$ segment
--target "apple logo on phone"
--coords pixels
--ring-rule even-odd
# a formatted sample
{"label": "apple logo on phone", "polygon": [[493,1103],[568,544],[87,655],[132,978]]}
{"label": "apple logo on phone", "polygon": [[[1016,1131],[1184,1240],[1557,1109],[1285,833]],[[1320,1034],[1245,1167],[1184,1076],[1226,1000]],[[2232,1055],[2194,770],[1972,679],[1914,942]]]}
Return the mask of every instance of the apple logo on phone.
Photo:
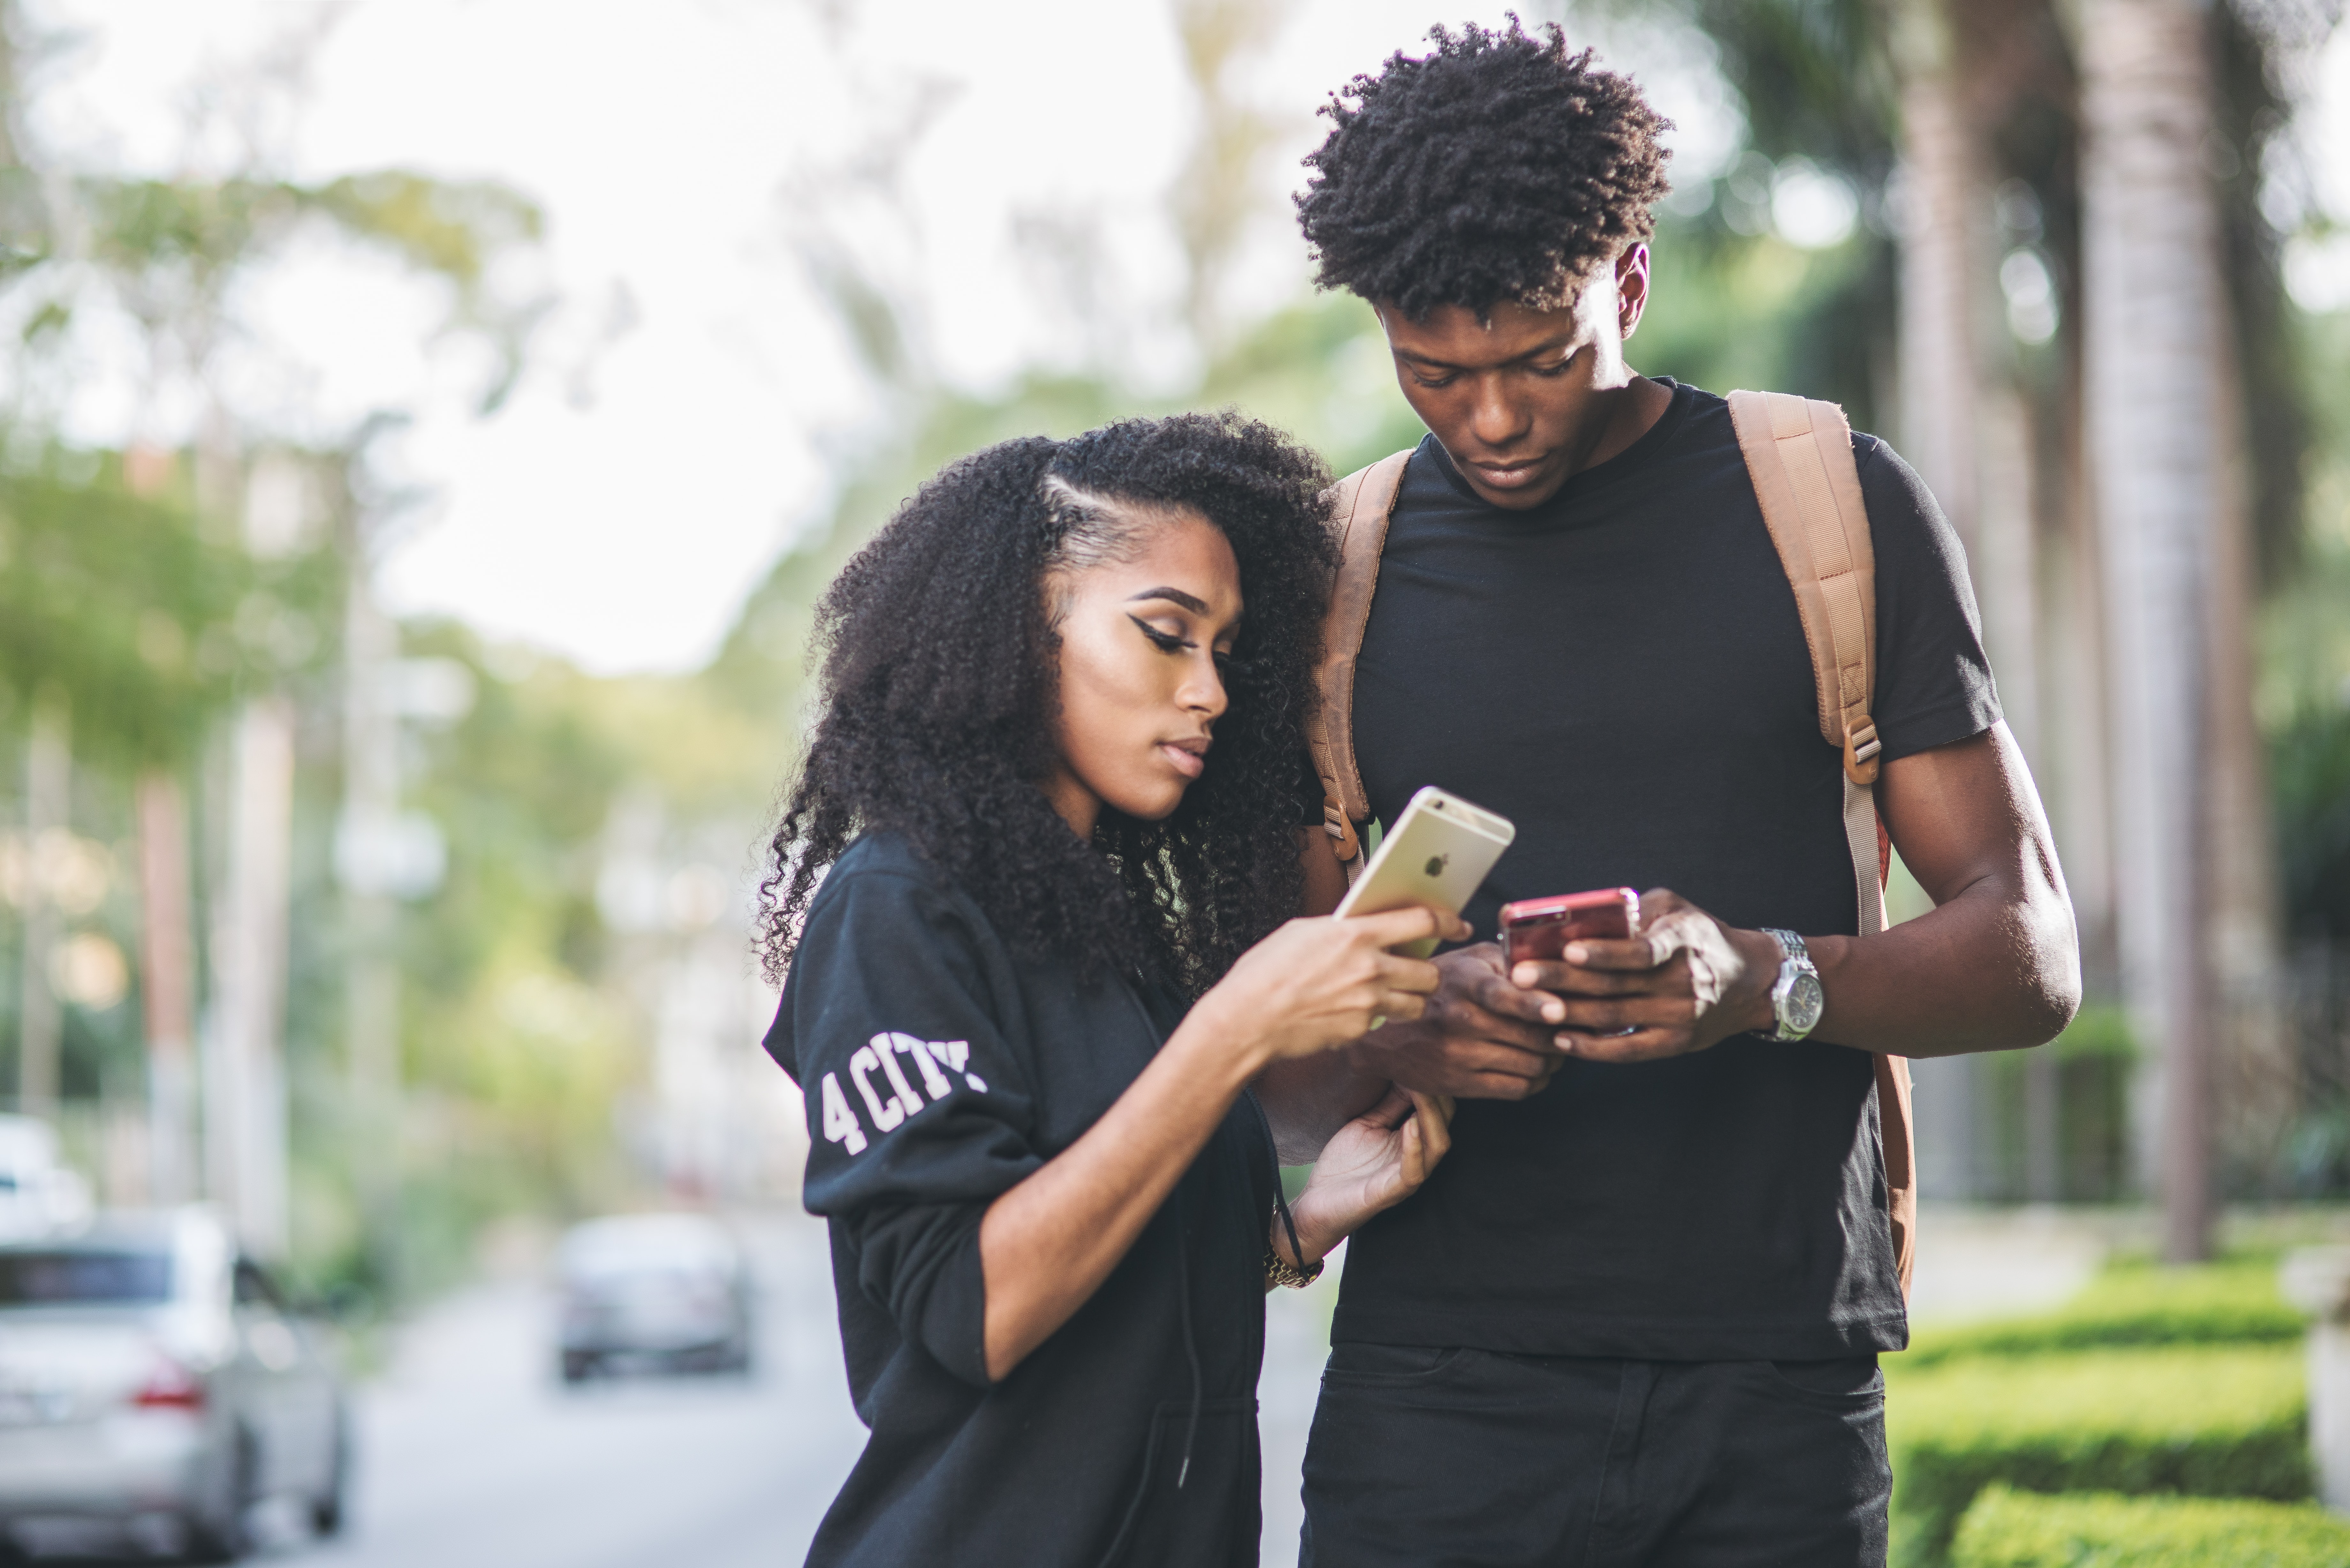
{"label": "apple logo on phone", "polygon": [[1424,874],[1431,880],[1440,878],[1449,862],[1450,855],[1438,855],[1430,857],[1424,867]]}

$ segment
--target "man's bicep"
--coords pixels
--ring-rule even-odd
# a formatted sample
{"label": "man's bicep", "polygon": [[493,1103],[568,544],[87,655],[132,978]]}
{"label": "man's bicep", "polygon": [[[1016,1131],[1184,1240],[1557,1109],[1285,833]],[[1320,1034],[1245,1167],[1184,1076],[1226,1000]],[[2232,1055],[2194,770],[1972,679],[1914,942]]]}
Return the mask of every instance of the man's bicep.
{"label": "man's bicep", "polygon": [[1959,537],[1919,478],[1891,449],[1869,437],[1855,443],[1874,547],[1877,665],[1871,710],[1887,759],[1950,745],[1985,732],[2001,716],[1991,673],[1981,642],[1981,619]]}
{"label": "man's bicep", "polygon": [[1988,877],[2020,886],[2036,869],[2062,889],[2050,832],[2027,766],[2003,721],[1969,739],[1900,757],[1885,764],[1877,787],[1877,805],[1891,840],[1909,872],[1938,907]]}

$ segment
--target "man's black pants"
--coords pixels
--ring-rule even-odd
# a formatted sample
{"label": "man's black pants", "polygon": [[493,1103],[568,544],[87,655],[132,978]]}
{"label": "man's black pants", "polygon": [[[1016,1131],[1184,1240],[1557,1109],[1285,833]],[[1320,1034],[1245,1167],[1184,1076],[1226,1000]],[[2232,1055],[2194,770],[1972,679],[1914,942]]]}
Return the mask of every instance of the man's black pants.
{"label": "man's black pants", "polygon": [[1340,1344],[1326,1369],[1304,1469],[1303,1568],[1708,1568],[1731,1564],[1879,1568],[1886,1561],[1891,1473],[1885,1443],[1883,1380],[1873,1355],[1818,1362],[1668,1362],[1509,1355],[1475,1350]]}

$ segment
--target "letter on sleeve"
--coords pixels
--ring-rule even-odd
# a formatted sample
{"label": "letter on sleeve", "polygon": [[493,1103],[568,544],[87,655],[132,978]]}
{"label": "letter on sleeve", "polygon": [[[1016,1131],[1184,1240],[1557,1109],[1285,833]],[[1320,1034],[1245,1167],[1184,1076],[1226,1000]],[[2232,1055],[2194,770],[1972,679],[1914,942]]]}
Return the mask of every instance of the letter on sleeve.
{"label": "letter on sleeve", "polygon": [[879,1097],[868,1075],[881,1064],[870,1044],[859,1047],[851,1056],[848,1064],[851,1077],[864,1100],[878,1131],[886,1133],[897,1127],[905,1118],[906,1111],[895,1096],[885,1101]]}
{"label": "letter on sleeve", "polygon": [[936,1056],[946,1061],[952,1069],[962,1073],[974,1092],[984,1094],[988,1088],[986,1082],[977,1074],[967,1070],[967,1064],[970,1058],[970,1049],[967,1040],[952,1040],[930,1043],[930,1050]]}
{"label": "letter on sleeve", "polygon": [[898,1102],[909,1116],[920,1109],[925,1103],[914,1091],[899,1066],[892,1045],[893,1036],[887,1032],[874,1035],[869,1044],[895,1091]]}
{"label": "letter on sleeve", "polygon": [[851,1110],[834,1074],[826,1072],[821,1078],[821,1126],[827,1140],[843,1144],[850,1156],[861,1153],[868,1146],[868,1141]]}
{"label": "letter on sleeve", "polygon": [[932,1101],[942,1100],[950,1094],[951,1085],[937,1065],[926,1043],[904,1033],[892,1033],[888,1037],[897,1052],[910,1054],[919,1069],[926,1091]]}

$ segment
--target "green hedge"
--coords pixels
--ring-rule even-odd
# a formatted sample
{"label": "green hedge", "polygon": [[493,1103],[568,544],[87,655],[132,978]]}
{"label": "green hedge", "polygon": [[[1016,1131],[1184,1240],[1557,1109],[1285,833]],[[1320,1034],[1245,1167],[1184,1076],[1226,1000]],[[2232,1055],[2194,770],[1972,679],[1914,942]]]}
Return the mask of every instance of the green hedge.
{"label": "green hedge", "polygon": [[1987,1489],[1967,1511],[1951,1549],[1951,1568],[2340,1568],[2350,1563],[2350,1523],[2308,1504],[2104,1494],[2040,1496],[1996,1486]]}
{"label": "green hedge", "polygon": [[2033,1355],[2104,1346],[2299,1342],[2306,1322],[2279,1293],[2277,1260],[2262,1256],[2184,1269],[2134,1262],[2106,1269],[2067,1305],[2047,1313],[1918,1334],[1898,1365],[1916,1369],[1962,1356]]}
{"label": "green hedge", "polygon": [[1931,1553],[1939,1553],[1969,1505],[1984,1488],[2002,1482],[2030,1491],[2167,1492],[2291,1500],[2312,1495],[2303,1361],[2299,1346],[2181,1346],[2158,1351],[2124,1350],[1960,1361],[1918,1371],[1897,1366],[1888,1377],[1888,1438],[1896,1480],[1895,1506],[1916,1520]]}

